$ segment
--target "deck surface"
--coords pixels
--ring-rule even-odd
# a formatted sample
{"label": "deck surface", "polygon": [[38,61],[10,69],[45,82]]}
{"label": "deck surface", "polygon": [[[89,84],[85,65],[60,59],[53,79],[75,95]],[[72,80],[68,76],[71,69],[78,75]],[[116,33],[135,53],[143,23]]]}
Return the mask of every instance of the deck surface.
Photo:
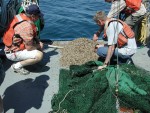
{"label": "deck surface", "polygon": [[58,49],[49,48],[45,49],[44,58],[41,62],[33,66],[26,67],[32,71],[29,75],[21,75],[17,73],[15,73],[11,70],[10,65],[13,63],[7,60],[4,63],[5,75],[2,83],[0,89],[0,94],[3,98],[4,106],[8,107],[4,107],[7,112],[5,113],[47,113],[52,110],[51,107],[51,102],[52,96],[58,92],[59,82],[59,72],[60,66],[59,62],[60,54]]}
{"label": "deck surface", "polygon": [[[0,94],[2,96],[6,112],[7,113],[47,113],[52,110],[51,105],[51,100],[53,96],[53,95],[57,93],[59,88],[59,71],[61,67],[60,64],[59,60],[61,56],[60,51],[60,49],[48,48],[47,47],[44,51],[44,56],[43,61],[35,65],[27,67],[31,72],[29,75],[21,75],[12,71],[10,67],[12,63],[11,61],[6,60],[3,65],[5,70],[5,76],[0,78],[3,78],[3,81],[1,81]],[[150,47],[147,46],[138,50],[136,54],[132,57],[134,64],[138,67],[140,67],[148,71],[150,71]]]}

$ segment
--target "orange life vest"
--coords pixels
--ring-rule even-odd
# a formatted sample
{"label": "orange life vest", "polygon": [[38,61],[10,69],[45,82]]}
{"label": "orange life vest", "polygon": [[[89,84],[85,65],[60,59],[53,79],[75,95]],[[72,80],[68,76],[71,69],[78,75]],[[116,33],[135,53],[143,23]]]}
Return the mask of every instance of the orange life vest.
{"label": "orange life vest", "polygon": [[[16,15],[12,21],[11,22],[8,28],[4,34],[3,37],[3,42],[5,45],[6,46],[9,48],[13,47],[11,46],[16,46],[14,43],[14,41],[18,43],[20,45],[16,45],[19,47],[17,47],[18,49],[16,50],[21,50],[25,49],[25,44],[24,46],[23,40],[20,36],[19,34],[16,34],[15,33],[14,29],[16,25],[17,25],[24,21],[29,21],[30,23],[30,19],[23,13]],[[37,31],[37,29],[35,25],[33,24],[31,24],[33,29],[34,35],[34,37],[36,37]],[[16,35],[17,35],[20,37],[16,37]]]}
{"label": "orange life vest", "polygon": [[134,12],[139,10],[141,5],[142,0],[125,0],[126,6],[125,10],[124,8],[125,13],[130,14]]}
{"label": "orange life vest", "polygon": [[132,29],[129,27],[131,26],[129,26],[124,22],[120,20],[112,18],[113,19],[107,19],[105,25],[104,30],[104,34],[105,38],[104,36],[105,39],[107,35],[106,36],[106,31],[110,23],[114,21],[120,22],[123,26],[123,30],[119,33],[117,42],[118,44],[118,46],[119,48],[125,45],[126,43],[127,45],[128,39],[129,38],[134,38],[134,33]]}

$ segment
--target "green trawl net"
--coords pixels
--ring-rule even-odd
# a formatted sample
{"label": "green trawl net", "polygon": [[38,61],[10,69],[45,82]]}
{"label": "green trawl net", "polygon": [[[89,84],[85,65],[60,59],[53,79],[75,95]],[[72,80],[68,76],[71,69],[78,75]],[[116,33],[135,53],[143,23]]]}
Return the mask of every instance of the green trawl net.
{"label": "green trawl net", "polygon": [[98,61],[90,61],[82,65],[72,65],[71,64],[70,69],[61,69],[60,71],[59,86],[59,90],[58,94],[54,95],[53,99],[51,100],[52,104],[53,112],[64,113],[117,113],[116,97],[115,93],[116,89],[116,80],[118,77],[118,92],[119,106],[134,109],[138,109],[140,113],[150,113],[150,97],[149,93],[150,89],[150,73],[144,70],[136,68],[135,66],[131,65],[121,65],[118,70],[116,67],[110,66],[108,68],[101,71],[100,70],[96,70],[98,65],[102,65],[102,63]]}

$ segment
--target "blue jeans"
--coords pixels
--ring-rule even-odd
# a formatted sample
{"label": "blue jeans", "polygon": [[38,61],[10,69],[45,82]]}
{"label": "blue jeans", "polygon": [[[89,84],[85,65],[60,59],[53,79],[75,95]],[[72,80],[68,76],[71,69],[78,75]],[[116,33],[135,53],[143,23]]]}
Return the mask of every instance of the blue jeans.
{"label": "blue jeans", "polygon": [[[115,49],[111,59],[113,61],[117,59],[117,55],[118,56],[119,62],[122,63],[126,62],[129,58],[130,60],[132,55],[123,55],[117,52],[119,51],[116,49]],[[99,55],[99,57],[105,59],[107,55],[108,48],[106,45],[105,47],[101,47],[97,49],[97,55]]]}

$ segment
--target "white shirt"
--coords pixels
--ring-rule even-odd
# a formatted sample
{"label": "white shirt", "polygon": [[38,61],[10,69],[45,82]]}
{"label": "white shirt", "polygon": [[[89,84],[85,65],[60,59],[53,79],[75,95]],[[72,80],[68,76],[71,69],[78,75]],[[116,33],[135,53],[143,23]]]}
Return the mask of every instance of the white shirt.
{"label": "white shirt", "polygon": [[[106,30],[106,34],[108,39],[108,45],[118,44],[117,43],[118,35],[123,29],[123,27],[121,23],[116,21],[112,21],[114,22],[111,22]],[[136,53],[137,46],[136,43],[135,38],[130,38],[132,39],[128,39],[127,45],[122,47],[123,48],[115,48],[119,50],[117,51],[123,55],[134,55],[132,54]]]}

